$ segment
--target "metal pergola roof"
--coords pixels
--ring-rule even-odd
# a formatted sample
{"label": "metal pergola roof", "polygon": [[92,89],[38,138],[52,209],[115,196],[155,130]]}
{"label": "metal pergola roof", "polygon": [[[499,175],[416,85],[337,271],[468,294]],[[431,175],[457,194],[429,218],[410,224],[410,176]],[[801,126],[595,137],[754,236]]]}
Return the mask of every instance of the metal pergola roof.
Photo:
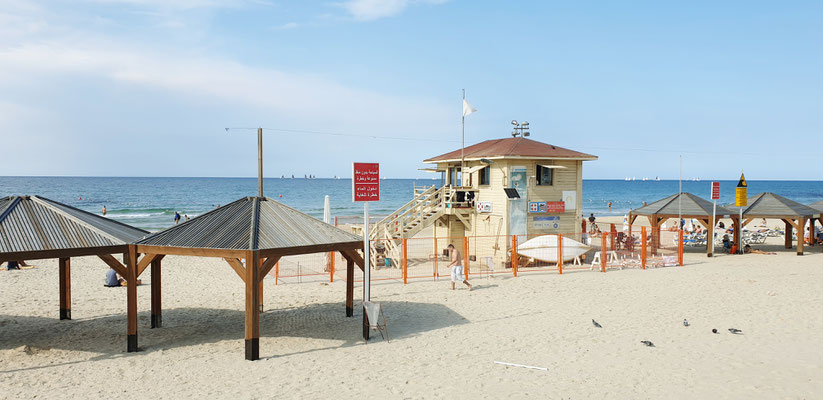
{"label": "metal pergola roof", "polygon": [[39,196],[9,196],[0,199],[0,262],[7,260],[36,259],[117,253],[126,250],[128,244],[136,241],[146,236],[149,232]]}
{"label": "metal pergola roof", "polygon": [[[636,215],[650,216],[654,215],[665,216],[676,216],[681,215],[685,217],[711,217],[713,214],[713,203],[699,197],[690,193],[683,192],[683,193],[674,194],[662,199],[647,205],[631,211],[631,214]],[[724,207],[718,206],[715,214],[720,216],[733,214],[733,211]]]}
{"label": "metal pergola roof", "polygon": [[363,241],[361,237],[335,227],[269,198],[245,197],[173,227],[144,238],[136,243],[139,247],[160,247],[239,251],[258,251],[275,252],[279,255],[300,254],[347,249],[362,248]]}
{"label": "metal pergola roof", "polygon": [[[812,218],[821,213],[819,210],[813,208],[794,201],[770,192],[765,192],[749,197],[747,200],[748,205],[743,207],[743,217],[746,218]],[[735,213],[739,213],[740,207],[726,206]]]}
{"label": "metal pergola roof", "polygon": [[809,205],[809,207],[813,208],[823,213],[823,200],[816,202]]}

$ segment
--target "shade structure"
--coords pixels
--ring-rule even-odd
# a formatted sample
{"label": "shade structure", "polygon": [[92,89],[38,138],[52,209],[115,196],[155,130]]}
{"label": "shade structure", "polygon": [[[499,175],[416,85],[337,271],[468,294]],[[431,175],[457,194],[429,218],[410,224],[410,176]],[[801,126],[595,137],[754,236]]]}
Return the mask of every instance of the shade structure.
{"label": "shade structure", "polygon": [[785,248],[791,248],[792,244],[791,235],[793,227],[797,232],[797,255],[803,255],[803,233],[806,222],[820,217],[820,211],[816,209],[786,198],[771,192],[763,192],[747,198],[747,206],[742,207],[726,206],[738,213],[742,208],[743,222],[744,227],[753,220],[759,218],[769,218],[782,220],[785,224]]}
{"label": "shade structure", "polygon": [[11,196],[0,199],[0,262],[39,259],[58,258],[60,286],[60,319],[71,319],[71,296],[70,257],[96,255],[123,276],[126,276],[126,268],[111,255],[129,252],[129,244],[146,236],[146,231],[39,196],[33,196]]}
{"label": "shade structure", "polygon": [[687,192],[681,192],[656,201],[630,212],[629,217],[630,224],[634,222],[638,216],[648,216],[653,232],[652,248],[656,247],[660,240],[659,236],[661,223],[670,218],[684,218],[695,219],[701,222],[707,229],[707,254],[710,258],[713,254],[713,236],[717,218],[731,218],[737,222],[737,216],[729,208],[718,206],[714,209],[714,203]]}
{"label": "shade structure", "polygon": [[823,213],[823,200],[816,202],[809,205],[809,207],[810,207],[822,213]]}
{"label": "shade structure", "polygon": [[[143,261],[130,260],[130,264],[137,265],[136,271],[141,272],[140,265],[144,266],[152,260],[167,255],[180,255],[214,257],[224,258],[246,285],[246,359],[253,360],[259,359],[259,316],[263,277],[276,266],[281,256],[328,252],[340,252],[347,261],[347,271],[346,316],[353,316],[353,268],[355,263],[363,269],[363,258],[357,251],[363,248],[363,237],[349,233],[271,199],[263,197],[246,197],[173,227],[140,240],[135,245],[135,254],[145,254]],[[160,304],[160,284],[154,282],[155,272],[159,278],[160,271],[152,269],[152,327],[159,327],[162,323]],[[136,340],[136,325],[128,333],[135,343],[129,342],[129,351],[137,351]],[[136,320],[136,307],[129,307],[129,320]],[[136,291],[134,297],[128,298],[136,304]]]}

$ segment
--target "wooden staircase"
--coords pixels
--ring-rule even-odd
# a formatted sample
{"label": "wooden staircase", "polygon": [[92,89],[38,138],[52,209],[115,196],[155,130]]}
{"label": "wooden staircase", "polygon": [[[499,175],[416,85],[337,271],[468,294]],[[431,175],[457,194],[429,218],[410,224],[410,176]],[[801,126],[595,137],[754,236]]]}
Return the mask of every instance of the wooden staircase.
{"label": "wooden staircase", "polygon": [[[420,188],[415,188],[415,195],[413,199],[385,218],[374,225],[370,233],[371,247],[370,251],[371,265],[380,266],[377,262],[383,256],[391,258],[396,262],[400,261],[402,254],[401,240],[405,238],[410,238],[431,225],[446,212],[446,204],[450,202],[454,192],[450,187],[444,187],[437,189],[433,186]],[[382,252],[378,251],[378,247],[382,247]]]}

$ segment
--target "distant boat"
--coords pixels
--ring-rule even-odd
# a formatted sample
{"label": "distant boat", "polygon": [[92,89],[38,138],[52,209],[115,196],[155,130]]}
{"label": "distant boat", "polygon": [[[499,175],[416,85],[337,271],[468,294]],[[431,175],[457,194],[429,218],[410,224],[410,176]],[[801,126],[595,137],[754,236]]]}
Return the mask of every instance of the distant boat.
{"label": "distant boat", "polygon": [[291,179],[295,179],[294,175],[292,173],[291,178]]}
{"label": "distant boat", "polygon": [[[557,263],[557,235],[543,235],[531,239],[524,242],[517,247],[517,253],[525,256],[549,263]],[[562,237],[562,246],[563,260],[568,261],[572,260],[579,256],[584,254],[591,249],[590,247],[567,237]]]}
{"label": "distant boat", "polygon": [[634,176],[630,179],[633,181],[637,180],[636,179]]}
{"label": "distant boat", "polygon": [[657,175],[655,178],[655,181],[660,181],[660,179]]}
{"label": "distant boat", "polygon": [[630,181],[630,178],[629,177],[625,177],[625,181]]}
{"label": "distant boat", "polygon": [[642,180],[643,181],[648,181],[648,178],[647,177],[643,177]]}

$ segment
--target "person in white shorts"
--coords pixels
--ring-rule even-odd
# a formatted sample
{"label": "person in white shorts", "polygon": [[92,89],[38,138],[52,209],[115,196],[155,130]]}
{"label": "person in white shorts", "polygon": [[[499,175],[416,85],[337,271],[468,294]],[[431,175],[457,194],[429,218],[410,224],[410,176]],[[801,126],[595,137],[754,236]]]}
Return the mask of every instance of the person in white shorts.
{"label": "person in white shorts", "polygon": [[455,282],[462,282],[468,286],[470,292],[472,289],[472,285],[464,278],[463,273],[463,259],[459,251],[456,250],[453,244],[449,244],[448,247],[450,254],[451,263],[449,265],[451,273],[451,290],[455,290]]}

